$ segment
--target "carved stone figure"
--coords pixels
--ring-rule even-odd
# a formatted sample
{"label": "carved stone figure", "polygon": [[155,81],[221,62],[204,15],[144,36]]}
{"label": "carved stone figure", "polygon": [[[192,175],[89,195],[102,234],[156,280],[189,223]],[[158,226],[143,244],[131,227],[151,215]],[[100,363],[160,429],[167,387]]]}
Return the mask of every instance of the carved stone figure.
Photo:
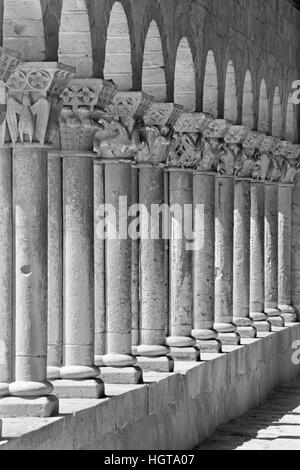
{"label": "carved stone figure", "polygon": [[203,138],[201,143],[202,151],[202,158],[198,166],[197,165],[197,170],[202,171],[217,171],[219,162],[220,155],[220,151],[222,147],[222,144],[219,139],[215,138]]}
{"label": "carved stone figure", "polygon": [[20,139],[21,143],[28,141],[31,143],[34,141],[38,141],[42,146],[45,142],[45,139],[49,117],[50,107],[49,100],[45,97],[40,97],[37,101],[32,104],[29,93],[23,93],[22,103],[12,96],[9,96],[7,100],[7,121],[10,133],[11,139],[14,144]]}
{"label": "carved stone figure", "polygon": [[139,149],[140,145],[136,128],[131,126],[131,132],[125,124],[126,120],[128,126],[128,117],[125,121],[109,120],[103,118],[98,122],[99,128],[95,135],[94,146],[94,150],[97,154],[97,155],[103,159],[132,159],[134,155]]}
{"label": "carved stone figure", "polygon": [[148,163],[158,165],[162,163],[166,163],[170,144],[170,138],[167,137],[169,133],[169,129],[164,127],[160,129],[158,127],[152,126],[151,127],[147,126],[141,133],[141,137],[142,143],[139,150],[136,155],[137,163]]}

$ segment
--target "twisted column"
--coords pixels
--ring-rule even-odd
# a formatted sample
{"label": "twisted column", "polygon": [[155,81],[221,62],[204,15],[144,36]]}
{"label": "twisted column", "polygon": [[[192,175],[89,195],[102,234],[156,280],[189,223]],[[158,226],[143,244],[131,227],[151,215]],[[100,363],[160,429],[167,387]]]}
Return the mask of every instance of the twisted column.
{"label": "twisted column", "polygon": [[47,374],[47,272],[48,265],[47,236],[48,231],[47,220],[48,205],[47,192],[48,142],[52,142],[53,136],[57,130],[57,124],[55,109],[57,98],[70,78],[70,72],[53,63],[26,63],[18,67],[8,80],[7,121],[13,148],[13,194],[15,249],[15,362],[14,381],[9,387],[11,397],[1,400],[1,415],[16,416],[50,416],[58,412],[58,399],[52,394],[53,386],[46,380]]}

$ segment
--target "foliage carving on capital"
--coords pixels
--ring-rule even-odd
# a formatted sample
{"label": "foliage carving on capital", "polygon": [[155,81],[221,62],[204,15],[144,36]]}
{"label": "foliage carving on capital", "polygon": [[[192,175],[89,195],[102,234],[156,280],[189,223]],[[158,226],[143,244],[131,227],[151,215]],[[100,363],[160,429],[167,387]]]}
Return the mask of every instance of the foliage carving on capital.
{"label": "foliage carving on capital", "polygon": [[239,157],[239,152],[241,151],[240,147],[236,144],[223,144],[221,148],[218,166],[218,172],[220,176],[234,176],[235,170],[236,161]]}
{"label": "foliage carving on capital", "polygon": [[99,127],[95,133],[94,144],[94,152],[96,152],[98,157],[104,160],[132,160],[141,147],[139,132],[135,119],[131,117],[121,118],[119,120],[113,119],[107,119],[103,118],[99,120],[98,125]]}
{"label": "foliage carving on capital", "polygon": [[7,107],[7,114],[6,116],[10,139],[13,144],[19,143],[36,144],[43,145],[52,143],[59,130],[58,115],[61,108],[60,101],[60,95],[67,82],[73,77],[73,69],[69,67],[64,68],[61,64],[53,63],[27,63],[19,65],[7,81],[7,95],[6,99]]}
{"label": "foliage carving on capital", "polygon": [[5,83],[6,83],[10,76],[12,75],[22,59],[22,55],[15,51],[10,50],[6,48],[0,47],[0,80]]}
{"label": "foliage carving on capital", "polygon": [[174,133],[171,143],[169,152],[167,165],[170,167],[181,168],[196,168],[201,160],[201,139],[199,133],[186,133],[182,134]]}
{"label": "foliage carving on capital", "polygon": [[202,152],[202,157],[197,167],[198,171],[210,172],[211,171],[216,172],[218,169],[220,154],[223,144],[220,139],[214,138],[202,138],[201,144]]}
{"label": "foliage carving on capital", "polygon": [[203,113],[191,113],[183,112],[178,118],[174,126],[174,131],[180,133],[203,133],[206,128],[212,123],[213,119],[211,116]]}
{"label": "foliage carving on capital", "polygon": [[240,152],[239,151],[240,158],[237,159],[235,166],[235,176],[239,178],[253,178],[255,179],[260,166],[259,164],[259,160],[256,153],[255,149],[249,148],[242,148]]}
{"label": "foliage carving on capital", "polygon": [[146,114],[153,104],[152,97],[142,92],[117,92],[114,96],[111,102],[104,107],[103,115],[107,117],[121,118],[130,117],[134,118],[141,117],[141,118]]}
{"label": "foliage carving on capital", "polygon": [[152,103],[146,112],[143,117],[144,124],[147,126],[169,126],[173,127],[178,119],[182,112],[182,107],[178,105],[171,103]]}
{"label": "foliage carving on capital", "polygon": [[141,164],[161,165],[167,163],[168,154],[171,140],[170,139],[170,129],[166,126],[161,128],[154,126],[147,126],[139,130],[140,134],[141,144],[139,150],[136,154],[136,163]]}
{"label": "foliage carving on capital", "polygon": [[109,104],[116,92],[115,86],[109,82],[99,79],[73,79],[63,91],[62,96],[63,108],[60,115],[60,125],[61,147],[64,150],[79,151],[77,150],[89,151],[93,150],[95,135],[99,127],[98,121],[101,118],[102,108]]}

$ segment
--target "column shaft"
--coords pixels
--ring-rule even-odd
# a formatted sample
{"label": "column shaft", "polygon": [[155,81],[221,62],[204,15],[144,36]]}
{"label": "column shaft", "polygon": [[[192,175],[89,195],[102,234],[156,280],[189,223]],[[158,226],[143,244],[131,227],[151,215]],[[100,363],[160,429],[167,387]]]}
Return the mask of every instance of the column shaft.
{"label": "column shaft", "polygon": [[[137,349],[137,353],[143,357],[138,357],[138,364],[144,369],[158,370],[170,372],[173,368],[173,361],[165,356],[171,351],[165,346],[166,332],[168,321],[168,301],[167,280],[165,276],[166,255],[165,246],[165,241],[162,236],[164,227],[160,221],[164,222],[164,214],[159,215],[159,210],[164,202],[164,170],[156,168],[145,167],[139,169],[139,202],[145,209],[145,213],[141,218],[140,263],[140,285],[141,305],[140,328],[141,344]],[[150,214],[158,214],[161,219],[150,218]],[[157,209],[154,213],[154,204]]]}
{"label": "column shaft", "polygon": [[[101,370],[104,380],[111,383],[115,381],[119,383],[128,382],[137,383],[142,380],[141,370],[131,367],[136,364],[136,359],[131,355],[132,343],[132,304],[131,300],[132,276],[131,264],[132,258],[132,241],[128,235],[128,204],[131,200],[132,176],[130,164],[116,162],[105,164],[105,203],[114,209],[118,231],[116,238],[108,236],[105,249],[106,281],[106,311],[107,333],[107,354],[103,359],[105,367]],[[121,206],[126,202],[126,207]]]}
{"label": "column shaft", "polygon": [[9,384],[13,379],[13,347],[14,343],[13,334],[13,244],[12,213],[12,165],[11,148],[3,149],[0,149],[0,218],[1,222],[0,227],[0,326],[1,324],[0,333],[0,397],[8,395]]}
{"label": "column shaft", "polygon": [[191,241],[190,234],[186,233],[187,228],[192,230],[193,180],[193,174],[187,171],[171,171],[169,177],[169,202],[172,213],[171,218],[170,261],[170,313],[169,336],[166,343],[171,347],[172,356],[176,359],[187,359],[198,360],[199,356],[199,351],[193,347],[195,344],[195,339],[191,337],[193,325],[193,302],[192,279],[192,256],[193,252],[188,246]]}
{"label": "column shaft", "polygon": [[300,185],[297,176],[297,181],[292,190],[292,253],[291,260],[292,258],[291,267],[292,272],[291,279],[291,295],[292,305],[294,305],[296,309],[297,314],[299,314],[300,308]]}
{"label": "column shaft", "polygon": [[220,342],[216,340],[217,334],[213,328],[214,320],[214,281],[215,237],[215,175],[194,172],[193,178],[194,227],[196,238],[196,247],[194,252],[193,267],[193,326],[192,335],[196,338],[198,347],[205,352],[220,352]]}
{"label": "column shaft", "polygon": [[40,148],[19,147],[13,150],[13,177],[14,199],[15,241],[15,381],[10,387],[10,394],[17,396],[48,396],[54,388],[46,381],[47,359],[47,214],[48,210],[47,199],[47,151]]}
{"label": "column shaft", "polygon": [[233,323],[233,219],[234,197],[234,179],[231,177],[222,177],[216,177],[215,206],[215,323],[214,328],[219,332],[219,338],[223,344],[232,343],[239,343],[239,336],[236,332],[236,327]]}
{"label": "column shaft", "polygon": [[94,329],[95,325],[94,316],[94,244],[93,240],[94,232],[93,218],[94,214],[93,193],[93,159],[77,157],[65,157],[63,162],[64,200],[64,288],[65,292],[64,301],[64,335],[65,339],[64,352],[64,366],[61,371],[61,378],[72,380],[90,378],[95,378],[98,374],[97,369],[93,368],[94,360]]}
{"label": "column shaft", "polygon": [[240,179],[236,179],[234,193],[234,231],[233,254],[233,323],[238,327],[238,331],[241,337],[254,337],[257,331],[253,328],[250,316],[250,180]]}
{"label": "column shaft", "polygon": [[95,219],[94,226],[94,255],[95,271],[94,275],[95,281],[95,353],[95,366],[103,366],[103,357],[106,353],[106,310],[105,273],[105,243],[103,229],[101,222],[102,216],[101,208],[104,203],[104,169],[102,164],[95,164],[94,169],[94,214]]}
{"label": "column shaft", "polygon": [[270,331],[271,325],[266,321],[268,317],[264,312],[265,291],[264,288],[264,241],[265,233],[264,229],[265,207],[265,184],[258,182],[251,182],[251,229],[250,252],[250,317],[253,321],[255,326],[258,331]]}
{"label": "column shaft", "polygon": [[[140,309],[139,286],[139,240],[132,240],[132,287],[131,285],[132,293],[132,345],[137,346],[140,341]],[[139,170],[136,168],[132,168],[132,191],[131,204],[138,204],[139,200]]]}
{"label": "column shaft", "polygon": [[284,319],[289,322],[293,322],[295,319],[295,310],[291,303],[291,254],[292,232],[292,184],[279,184],[278,211],[278,215],[279,219],[278,224],[279,227],[278,236],[278,299],[279,309]]}
{"label": "column shaft", "polygon": [[48,379],[60,378],[60,368],[62,364],[63,354],[63,226],[62,187],[62,158],[53,154],[48,156]]}
{"label": "column shaft", "polygon": [[283,326],[283,319],[279,316],[278,303],[278,185],[275,183],[267,183],[265,186],[265,312],[273,326]]}

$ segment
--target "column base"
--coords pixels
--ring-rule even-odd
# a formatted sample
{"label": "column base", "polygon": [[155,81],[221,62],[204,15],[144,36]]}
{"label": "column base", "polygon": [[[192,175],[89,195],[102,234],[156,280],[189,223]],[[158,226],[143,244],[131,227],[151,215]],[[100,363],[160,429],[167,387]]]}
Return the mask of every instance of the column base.
{"label": "column base", "polygon": [[297,322],[297,315],[294,307],[292,307],[288,305],[279,305],[280,315],[287,323],[293,323]]}
{"label": "column base", "polygon": [[5,383],[0,383],[0,398],[5,397],[9,395],[9,384]]}
{"label": "column base", "polygon": [[141,371],[152,372],[150,371],[170,373],[174,371],[174,360],[171,356],[151,357],[140,356],[138,357],[137,358],[137,365],[143,370]]}
{"label": "column base", "polygon": [[281,315],[281,311],[277,308],[267,308],[266,307],[265,312],[268,317],[268,321],[270,322],[271,326],[278,327],[284,327],[285,322],[283,317]]}
{"label": "column base", "polygon": [[103,362],[103,355],[95,355],[94,360],[94,365],[97,367],[103,367],[104,363]]}
{"label": "column base", "polygon": [[232,333],[219,333],[218,338],[222,345],[240,345],[240,337],[239,333],[235,332],[230,332]]}
{"label": "column base", "polygon": [[2,418],[43,418],[54,417],[58,415],[59,409],[59,402],[56,396],[50,395],[46,397],[29,397],[24,398],[18,397],[8,397],[0,399],[0,414]]}
{"label": "column base", "polygon": [[256,329],[257,332],[271,332],[271,323],[268,321],[254,321],[253,325]]}
{"label": "column base", "polygon": [[257,331],[255,327],[253,326],[241,326],[237,328],[237,332],[240,336],[240,338],[255,338],[257,335]]}
{"label": "column base", "polygon": [[200,356],[201,354],[202,353],[221,353],[222,351],[222,346],[221,342],[217,339],[212,339],[214,340],[196,340],[196,345],[197,347],[200,351]]}
{"label": "column base", "polygon": [[143,384],[143,376],[141,368],[132,366],[130,367],[119,368],[117,367],[104,367],[100,369],[101,378],[105,384]]}
{"label": "column base", "polygon": [[56,380],[60,379],[60,371],[61,367],[51,366],[47,366],[47,380],[53,381],[51,380]]}
{"label": "column base", "polygon": [[102,379],[73,380],[61,379],[63,380],[56,380],[51,382],[53,386],[55,395],[60,399],[96,399],[104,397],[104,385]]}
{"label": "column base", "polygon": [[200,360],[200,350],[196,347],[171,347],[170,349],[171,353],[170,353],[172,358],[177,361],[194,362],[199,362]]}
{"label": "column base", "polygon": [[271,327],[283,327],[285,326],[285,322],[283,317],[282,316],[279,316],[275,317],[270,317],[268,320],[271,325]]}

